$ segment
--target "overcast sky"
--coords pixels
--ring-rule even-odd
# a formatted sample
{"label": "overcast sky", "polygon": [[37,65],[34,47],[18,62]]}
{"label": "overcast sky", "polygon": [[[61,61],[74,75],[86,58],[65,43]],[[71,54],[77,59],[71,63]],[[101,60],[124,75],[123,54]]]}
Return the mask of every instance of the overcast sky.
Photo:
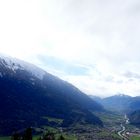
{"label": "overcast sky", "polygon": [[99,96],[109,96],[118,93],[122,93],[134,96],[140,95],[140,0],[0,0],[0,52],[33,63],[51,73],[75,85],[87,94],[91,94]]}

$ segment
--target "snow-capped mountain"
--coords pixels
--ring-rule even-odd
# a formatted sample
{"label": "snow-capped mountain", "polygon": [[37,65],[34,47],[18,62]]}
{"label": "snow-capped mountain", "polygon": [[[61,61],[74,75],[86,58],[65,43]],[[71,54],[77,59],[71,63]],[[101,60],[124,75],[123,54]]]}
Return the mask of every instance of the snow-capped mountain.
{"label": "snow-capped mountain", "polygon": [[43,79],[43,75],[44,76],[46,72],[43,70],[39,68],[34,65],[18,59],[8,56],[0,54],[0,65],[2,65],[2,66],[12,70],[14,72],[16,72],[17,69],[21,70],[25,70],[29,72],[33,75],[40,79]]}
{"label": "snow-capped mountain", "polygon": [[120,93],[116,94],[116,95],[104,98],[96,98],[98,97],[94,98],[92,95],[91,98],[104,106],[107,110],[116,111],[123,113],[126,113],[128,111],[128,107],[131,101],[132,101],[132,97],[121,93]]}
{"label": "snow-capped mountain", "polygon": [[[51,126],[68,126],[76,122],[83,123],[83,119],[85,123],[95,124],[98,125],[102,125],[102,121],[91,112],[98,111],[102,111],[104,110],[101,105],[95,102],[82,92],[78,89],[72,85],[56,77],[33,65],[17,59],[5,56],[0,56],[0,134],[10,134],[15,129],[17,130],[25,127],[34,126],[50,125]],[[48,117],[61,119],[61,123],[49,122]]]}
{"label": "snow-capped mountain", "polygon": [[116,95],[104,98],[101,98],[96,96],[90,95],[89,97],[95,101],[103,105],[106,110],[109,110],[115,112],[119,112],[123,114],[128,114],[129,117],[130,115],[130,121],[131,123],[135,123],[140,124],[139,117],[140,119],[140,96],[133,97],[123,94],[120,93],[116,94]]}

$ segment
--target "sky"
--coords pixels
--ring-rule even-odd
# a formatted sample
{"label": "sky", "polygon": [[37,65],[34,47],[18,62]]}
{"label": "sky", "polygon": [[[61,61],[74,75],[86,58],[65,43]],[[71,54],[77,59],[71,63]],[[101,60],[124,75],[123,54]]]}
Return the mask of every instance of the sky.
{"label": "sky", "polygon": [[73,84],[87,94],[89,94],[104,97],[116,94],[121,93],[133,96],[140,96],[140,38],[140,0],[63,0],[0,0],[0,53],[6,54],[26,61],[34,64],[59,77]]}

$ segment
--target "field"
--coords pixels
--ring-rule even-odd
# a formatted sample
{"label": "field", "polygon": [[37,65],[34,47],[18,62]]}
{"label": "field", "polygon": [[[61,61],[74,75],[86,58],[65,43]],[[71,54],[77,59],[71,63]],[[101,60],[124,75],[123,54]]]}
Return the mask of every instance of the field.
{"label": "field", "polygon": [[132,136],[130,140],[140,140],[140,136]]}
{"label": "field", "polygon": [[0,137],[0,140],[10,140],[10,137]]}
{"label": "field", "polygon": [[[77,138],[75,138],[75,137],[71,135],[67,135],[63,134],[64,138],[67,140],[77,140]],[[11,140],[11,137],[0,137],[0,140]],[[37,136],[33,136],[33,140],[38,140],[39,136],[40,135],[35,135]],[[59,138],[60,134],[58,134],[54,137],[57,139]]]}

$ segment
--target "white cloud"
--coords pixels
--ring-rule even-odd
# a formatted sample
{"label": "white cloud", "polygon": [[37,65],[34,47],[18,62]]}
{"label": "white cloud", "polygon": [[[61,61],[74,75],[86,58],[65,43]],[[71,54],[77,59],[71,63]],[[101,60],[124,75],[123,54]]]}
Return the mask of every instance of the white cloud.
{"label": "white cloud", "polygon": [[[135,73],[140,74],[140,66],[139,62],[140,58],[139,51],[140,53],[140,42],[139,38],[140,28],[140,21],[139,17],[140,13],[140,2],[137,0],[125,0],[123,1],[119,0],[115,1],[109,0],[104,1],[104,0],[59,0],[23,0],[25,1],[17,0],[5,0],[0,2],[0,52],[5,53],[36,64],[45,69],[76,85],[77,86],[88,94],[97,94],[105,96],[118,92],[122,92],[133,95],[140,95],[139,88],[140,81],[136,79],[131,81],[129,78],[122,75],[128,71]],[[87,75],[67,75],[65,70],[57,70],[47,66],[37,58],[40,55],[45,56],[50,56],[67,61],[76,65],[81,65],[89,68],[89,72]],[[113,80],[106,80],[111,76]]]}

